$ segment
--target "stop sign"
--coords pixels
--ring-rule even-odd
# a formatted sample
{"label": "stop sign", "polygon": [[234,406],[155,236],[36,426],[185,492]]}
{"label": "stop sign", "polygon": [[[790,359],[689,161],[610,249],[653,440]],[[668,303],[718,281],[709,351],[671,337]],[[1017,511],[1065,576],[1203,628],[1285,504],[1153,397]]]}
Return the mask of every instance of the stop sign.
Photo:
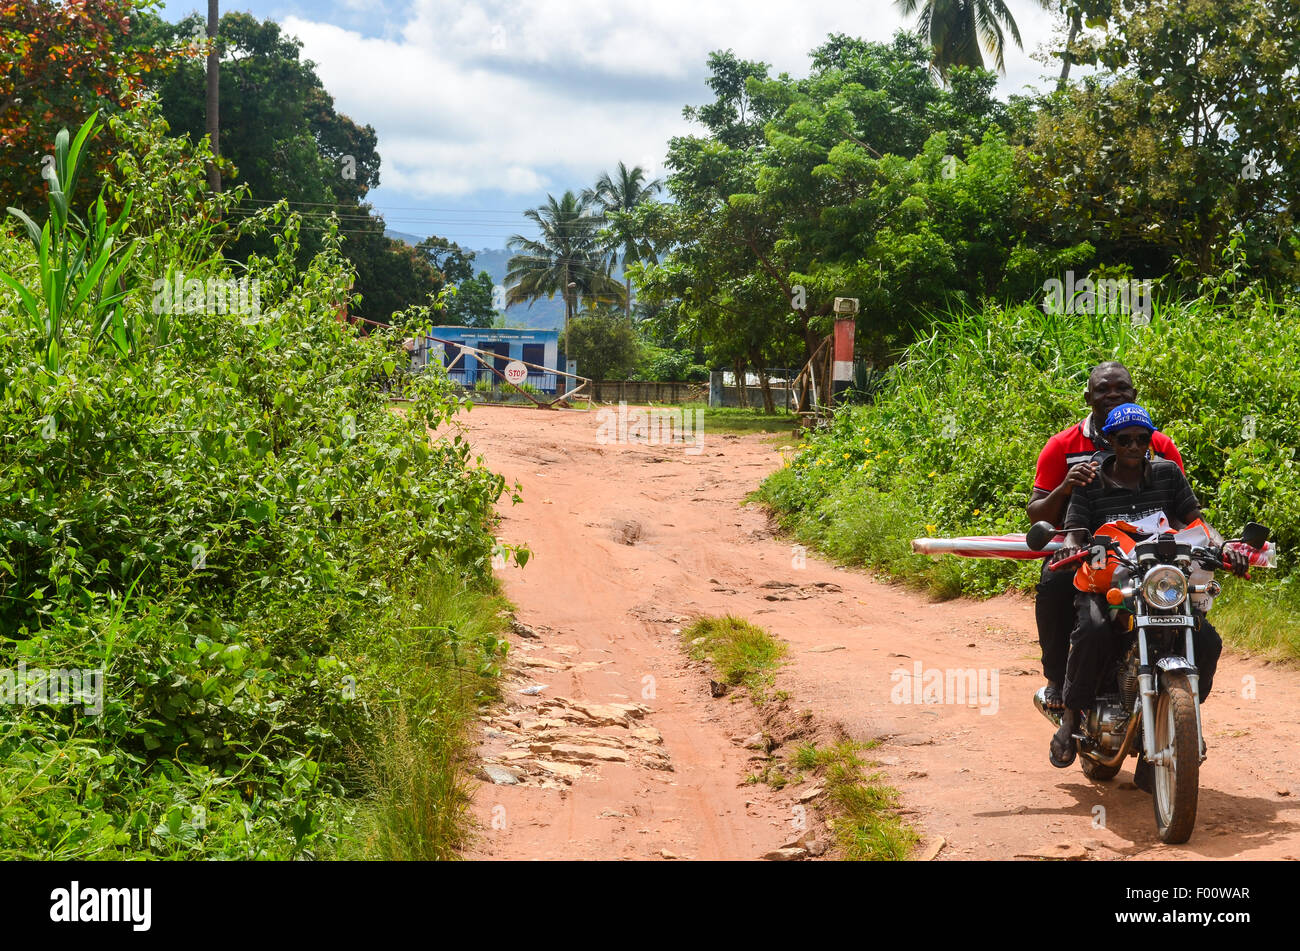
{"label": "stop sign", "polygon": [[522,383],[526,380],[528,373],[528,368],[521,362],[516,360],[510,362],[504,370],[505,379],[511,384],[518,385]]}

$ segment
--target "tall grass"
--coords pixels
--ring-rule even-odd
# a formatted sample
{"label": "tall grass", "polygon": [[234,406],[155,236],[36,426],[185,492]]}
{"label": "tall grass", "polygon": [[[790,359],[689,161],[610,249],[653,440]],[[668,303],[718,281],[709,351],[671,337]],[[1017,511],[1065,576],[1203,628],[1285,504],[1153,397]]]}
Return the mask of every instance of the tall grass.
{"label": "tall grass", "polygon": [[468,840],[472,745],[467,728],[482,703],[494,693],[494,681],[481,678],[483,665],[494,666],[507,650],[507,642],[500,638],[506,602],[487,588],[470,586],[450,575],[431,575],[413,590],[408,627],[390,632],[382,664],[394,676],[396,688],[385,700],[372,741],[355,752],[363,763],[369,795],[355,817],[353,834],[345,848],[345,857],[387,860],[444,860],[456,858]]}

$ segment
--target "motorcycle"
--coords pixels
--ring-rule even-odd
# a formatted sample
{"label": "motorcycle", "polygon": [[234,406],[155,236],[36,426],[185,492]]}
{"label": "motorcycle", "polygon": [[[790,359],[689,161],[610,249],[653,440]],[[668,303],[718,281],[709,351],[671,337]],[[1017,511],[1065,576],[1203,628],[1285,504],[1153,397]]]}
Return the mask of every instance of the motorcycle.
{"label": "motorcycle", "polygon": [[[1230,566],[1224,553],[1228,546],[1241,546],[1252,566],[1271,566],[1275,547],[1268,543],[1269,528],[1249,522],[1239,538],[1214,546],[1202,521],[1174,533],[1163,514],[1136,522],[1111,522],[1100,527],[1077,553],[1050,566],[1052,570],[1076,569],[1075,588],[1105,594],[1112,623],[1122,634],[1103,667],[1095,699],[1074,736],[1081,769],[1090,780],[1105,781],[1115,777],[1126,757],[1142,754],[1152,768],[1153,805],[1159,838],[1170,845],[1186,842],[1192,834],[1198,809],[1199,767],[1207,755],[1199,702],[1198,672],[1193,647],[1193,630],[1221,590],[1212,573]],[[1025,546],[1036,553],[1062,547],[1055,527],[1040,521],[1025,535]],[[1035,707],[1058,728],[1063,712],[1046,707],[1044,686],[1034,696]]]}

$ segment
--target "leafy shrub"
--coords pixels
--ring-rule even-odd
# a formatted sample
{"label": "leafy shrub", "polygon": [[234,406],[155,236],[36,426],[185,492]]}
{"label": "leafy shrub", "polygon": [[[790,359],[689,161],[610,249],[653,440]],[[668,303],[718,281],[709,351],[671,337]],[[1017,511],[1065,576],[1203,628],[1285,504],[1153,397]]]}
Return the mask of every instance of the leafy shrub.
{"label": "leafy shrub", "polygon": [[[105,706],[97,718],[77,706],[0,705],[0,855],[48,858],[127,855],[284,856],[336,848],[371,774],[358,756],[393,734],[392,704],[403,697],[412,656],[448,668],[411,711],[422,743],[431,724],[453,724],[464,683],[490,683],[502,645],[431,620],[414,608],[420,585],[435,575],[473,601],[490,589],[491,511],[505,487],[502,478],[473,464],[464,438],[428,440],[427,432],[451,419],[463,403],[443,376],[421,375],[409,381],[405,411],[396,413],[372,380],[392,375],[403,323],[365,338],[335,317],[351,280],[334,230],[304,272],[295,266],[299,218],[274,208],[241,227],[275,226],[275,257],[250,259],[243,274],[220,256],[219,206],[204,202],[202,155],[161,178],[138,175],[181,149],[148,106],[114,122],[131,151],[117,158],[122,177],[85,219],[53,202],[47,222],[22,238],[0,233],[0,429],[6,463],[0,470],[0,667],[103,669]],[[259,306],[235,313],[204,300],[192,310],[161,303],[159,294],[182,271],[184,279],[256,281]],[[96,246],[106,266],[76,273],[75,256],[38,255],[37,250]],[[75,175],[78,149],[61,147],[52,191]],[[77,138],[92,142],[92,121]]]}
{"label": "leafy shrub", "polygon": [[671,350],[650,346],[644,346],[636,370],[630,375],[629,379],[656,382],[702,382],[708,380],[709,372],[707,367],[694,362],[694,352],[687,350]]}

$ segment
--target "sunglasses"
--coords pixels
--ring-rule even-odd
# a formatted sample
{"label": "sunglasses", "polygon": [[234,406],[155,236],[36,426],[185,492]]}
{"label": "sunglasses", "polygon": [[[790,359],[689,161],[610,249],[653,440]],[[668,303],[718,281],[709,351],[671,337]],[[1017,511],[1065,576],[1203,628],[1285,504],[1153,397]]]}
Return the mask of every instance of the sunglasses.
{"label": "sunglasses", "polygon": [[1118,446],[1127,447],[1143,447],[1149,445],[1151,441],[1151,434],[1145,432],[1140,434],[1128,435],[1114,435],[1111,437]]}

